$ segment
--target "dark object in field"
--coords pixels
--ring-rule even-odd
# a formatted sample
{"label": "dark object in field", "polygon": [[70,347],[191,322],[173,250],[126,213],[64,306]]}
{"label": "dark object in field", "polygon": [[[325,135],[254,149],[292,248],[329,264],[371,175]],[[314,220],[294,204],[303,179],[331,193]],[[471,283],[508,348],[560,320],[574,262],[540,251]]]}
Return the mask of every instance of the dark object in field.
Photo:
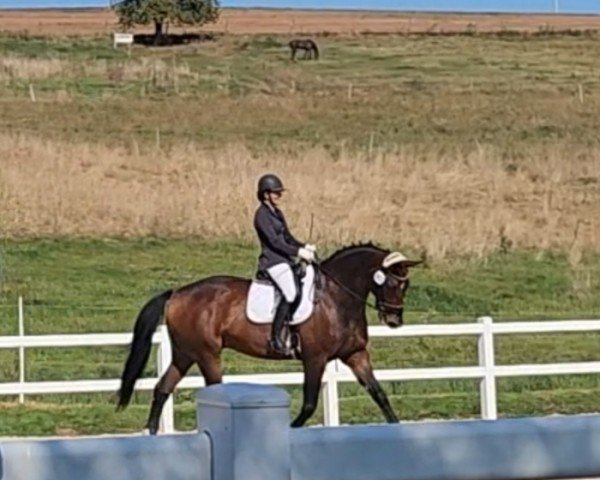
{"label": "dark object in field", "polygon": [[305,60],[310,59],[319,60],[319,50],[317,44],[311,39],[294,39],[289,42],[288,45],[291,50],[291,60],[296,60],[296,54],[298,50],[303,50],[304,54],[302,58]]}
{"label": "dark object in field", "polygon": [[[403,301],[409,284],[408,269],[422,262],[409,260],[400,254],[367,244],[343,248],[318,265],[316,303],[311,317],[305,322],[289,328],[302,347],[297,353],[304,370],[303,403],[300,412],[292,423],[293,427],[302,426],[316,409],[323,375],[328,361],[338,358],[348,365],[379,407],[388,423],[398,421],[385,393],[375,378],[367,349],[368,339],[366,309],[368,293],[373,293],[380,320],[392,328],[403,324]],[[118,395],[118,409],[126,408],[131,398],[136,381],[141,375],[151,353],[153,335],[163,317],[168,329],[172,350],[172,363],[156,385],[147,427],[152,435],[157,432],[163,406],[174,389],[193,364],[198,364],[207,385],[222,383],[221,352],[226,347],[254,357],[282,360],[293,358],[274,353],[268,346],[271,328],[269,324],[253,325],[246,316],[246,300],[251,280],[229,276],[212,276],[175,290],[169,290],[150,299],[142,309],[135,323],[133,340],[121,379],[121,385]]]}
{"label": "dark object in field", "polygon": [[159,36],[152,34],[134,34],[134,43],[139,45],[150,46],[169,46],[182,45],[196,42],[209,41],[214,40],[214,34],[210,33],[186,33],[182,34],[163,34]]}

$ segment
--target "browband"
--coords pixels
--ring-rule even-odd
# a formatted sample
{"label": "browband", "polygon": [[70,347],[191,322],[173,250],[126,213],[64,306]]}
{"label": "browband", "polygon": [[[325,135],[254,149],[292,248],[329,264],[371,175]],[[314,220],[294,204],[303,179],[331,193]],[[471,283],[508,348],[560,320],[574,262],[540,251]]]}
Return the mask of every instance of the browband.
{"label": "browband", "polygon": [[385,257],[382,263],[382,267],[384,268],[388,268],[391,266],[396,264],[407,260],[407,259],[402,253],[398,252],[392,252]]}

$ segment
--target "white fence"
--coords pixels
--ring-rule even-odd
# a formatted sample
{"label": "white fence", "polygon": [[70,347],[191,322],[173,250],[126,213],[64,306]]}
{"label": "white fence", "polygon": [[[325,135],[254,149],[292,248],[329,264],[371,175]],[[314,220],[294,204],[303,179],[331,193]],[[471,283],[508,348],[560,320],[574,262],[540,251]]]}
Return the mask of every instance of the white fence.
{"label": "white fence", "polygon": [[[490,317],[480,317],[476,323],[456,324],[410,325],[394,330],[381,326],[369,326],[369,337],[468,336],[478,336],[478,364],[473,366],[456,366],[428,368],[405,368],[376,370],[375,374],[380,381],[387,381],[445,379],[480,379],[481,418],[497,419],[496,378],[503,377],[600,373],[600,361],[594,362],[511,365],[495,365],[494,336],[508,334],[600,332],[600,320],[580,320],[494,323]],[[0,395],[19,395],[21,402],[26,394],[107,392],[117,391],[119,385],[119,379],[25,382],[25,348],[105,346],[129,345],[132,335],[128,333],[114,334],[82,334],[26,336],[23,332],[23,307],[19,301],[19,336],[0,336],[0,349],[19,349],[19,382],[0,383]],[[324,423],[329,426],[339,426],[338,382],[355,382],[352,372],[339,361],[333,361],[328,364],[323,380]],[[224,376],[224,382],[244,382],[280,385],[298,385],[303,383],[303,372]],[[158,344],[157,371],[163,373],[170,363],[171,349],[166,327],[160,326],[153,338],[153,343]],[[161,431],[170,432],[174,430],[172,398],[166,403],[161,423]],[[186,376],[177,388],[198,388],[205,385],[201,376]],[[145,378],[138,381],[136,388],[140,390],[153,390],[157,378]]]}

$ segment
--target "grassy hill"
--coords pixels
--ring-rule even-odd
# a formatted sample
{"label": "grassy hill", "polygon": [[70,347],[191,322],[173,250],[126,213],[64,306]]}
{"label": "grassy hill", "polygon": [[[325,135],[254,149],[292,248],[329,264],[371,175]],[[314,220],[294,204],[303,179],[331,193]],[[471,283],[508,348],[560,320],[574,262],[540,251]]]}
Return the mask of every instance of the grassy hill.
{"label": "grassy hill", "polygon": [[213,41],[179,48],[153,49],[135,48],[130,59],[124,50],[113,50],[105,39],[0,36],[0,99],[2,106],[0,153],[7,167],[0,171],[0,229],[9,236],[189,236],[250,241],[255,179],[267,169],[281,173],[292,192],[285,211],[305,236],[314,213],[316,241],[337,244],[372,238],[419,251],[436,258],[459,254],[481,256],[499,249],[560,249],[577,263],[583,251],[598,248],[600,191],[597,111],[600,92],[596,66],[598,41],[595,34],[466,34],[461,35],[399,35],[325,36],[319,39],[324,55],[318,62],[289,62],[285,36],[219,36]]}

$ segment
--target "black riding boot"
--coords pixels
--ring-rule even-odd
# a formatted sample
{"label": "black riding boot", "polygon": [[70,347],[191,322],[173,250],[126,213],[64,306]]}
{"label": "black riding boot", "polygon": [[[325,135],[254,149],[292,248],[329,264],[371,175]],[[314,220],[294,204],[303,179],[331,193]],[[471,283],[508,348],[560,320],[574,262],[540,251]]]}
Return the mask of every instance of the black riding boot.
{"label": "black riding boot", "polygon": [[291,354],[281,337],[282,331],[286,321],[288,321],[291,311],[292,304],[282,299],[276,311],[272,326],[271,339],[269,343],[270,348],[275,352],[288,357]]}

